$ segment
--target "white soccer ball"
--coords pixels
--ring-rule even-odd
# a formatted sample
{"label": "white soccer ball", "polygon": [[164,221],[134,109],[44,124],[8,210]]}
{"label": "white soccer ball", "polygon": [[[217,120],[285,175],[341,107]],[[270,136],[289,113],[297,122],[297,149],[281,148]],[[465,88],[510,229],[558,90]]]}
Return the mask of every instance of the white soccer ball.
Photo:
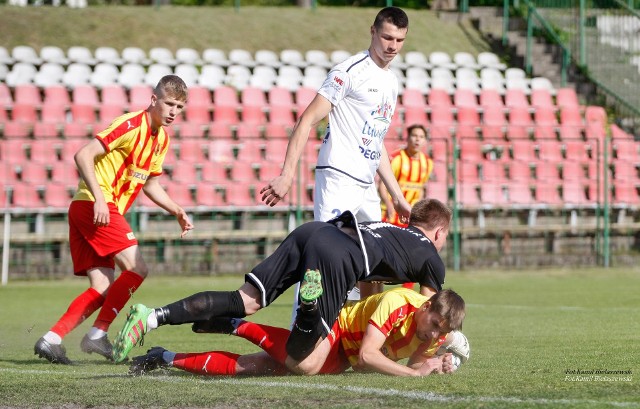
{"label": "white soccer ball", "polygon": [[448,335],[446,340],[437,351],[436,355],[442,355],[446,353],[452,353],[453,363],[454,369],[456,370],[470,358],[470,346],[466,336],[459,331],[452,331]]}

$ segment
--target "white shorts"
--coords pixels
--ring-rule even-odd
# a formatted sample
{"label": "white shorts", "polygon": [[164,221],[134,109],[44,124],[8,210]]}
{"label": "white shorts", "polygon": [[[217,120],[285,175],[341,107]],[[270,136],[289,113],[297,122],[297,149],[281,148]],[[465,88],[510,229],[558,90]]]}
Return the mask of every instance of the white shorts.
{"label": "white shorts", "polygon": [[348,210],[352,212],[356,217],[358,221],[377,221],[381,220],[381,215],[380,198],[377,191],[375,183],[368,185],[364,185],[355,181],[351,178],[329,169],[316,170],[315,179],[314,206],[314,220],[319,221],[326,221],[335,217]]}

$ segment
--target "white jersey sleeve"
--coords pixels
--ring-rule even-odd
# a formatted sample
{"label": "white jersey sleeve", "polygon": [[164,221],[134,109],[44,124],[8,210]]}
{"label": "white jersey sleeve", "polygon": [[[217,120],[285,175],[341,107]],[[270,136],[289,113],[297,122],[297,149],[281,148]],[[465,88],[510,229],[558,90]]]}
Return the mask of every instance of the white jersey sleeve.
{"label": "white jersey sleeve", "polygon": [[375,64],[367,52],[362,52],[335,66],[329,73],[318,93],[332,103],[333,107],[329,115],[329,124],[319,154],[316,170],[330,169],[346,175],[363,184],[372,184],[379,165],[383,142],[391,121],[395,109],[398,92],[398,81],[392,71],[382,69]]}

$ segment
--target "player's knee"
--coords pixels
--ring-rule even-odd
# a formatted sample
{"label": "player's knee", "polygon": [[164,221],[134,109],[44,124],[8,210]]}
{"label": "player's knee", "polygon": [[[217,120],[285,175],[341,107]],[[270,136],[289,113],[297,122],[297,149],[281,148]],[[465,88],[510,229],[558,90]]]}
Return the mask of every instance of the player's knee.
{"label": "player's knee", "polygon": [[308,357],[301,361],[298,361],[293,358],[288,356],[285,362],[288,369],[292,372],[299,375],[305,375],[309,376],[318,374],[321,368],[320,363],[316,361],[313,357]]}

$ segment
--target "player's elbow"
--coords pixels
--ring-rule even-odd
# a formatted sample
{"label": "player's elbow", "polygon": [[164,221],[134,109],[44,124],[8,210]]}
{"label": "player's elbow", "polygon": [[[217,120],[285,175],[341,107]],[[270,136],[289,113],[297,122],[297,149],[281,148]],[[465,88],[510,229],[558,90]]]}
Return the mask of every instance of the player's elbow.
{"label": "player's elbow", "polygon": [[365,370],[371,366],[375,361],[379,359],[379,355],[372,351],[362,350],[359,353],[357,367],[361,370]]}

